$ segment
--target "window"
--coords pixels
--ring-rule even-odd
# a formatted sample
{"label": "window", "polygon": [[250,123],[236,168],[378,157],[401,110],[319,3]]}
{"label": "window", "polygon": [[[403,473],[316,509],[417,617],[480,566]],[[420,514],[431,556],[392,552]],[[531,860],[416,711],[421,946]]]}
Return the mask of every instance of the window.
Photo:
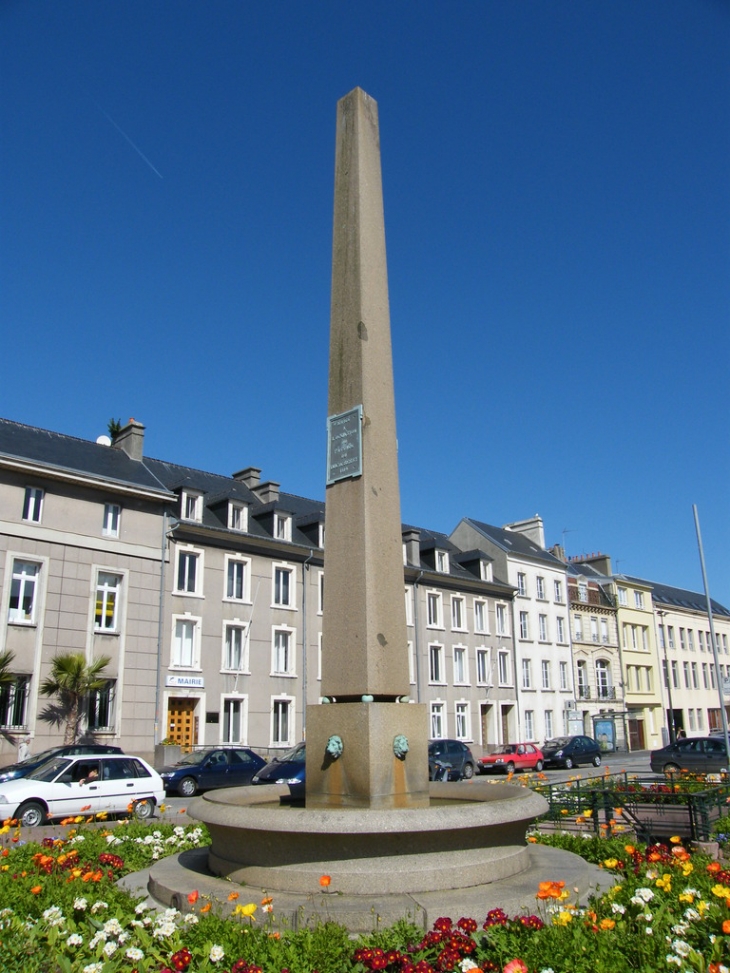
{"label": "window", "polygon": [[200,577],[200,573],[198,569],[198,565],[200,553],[186,549],[182,549],[178,551],[177,570],[176,589],[178,593],[193,594],[198,594],[198,585]]}
{"label": "window", "polygon": [[44,492],[41,488],[30,487],[26,487],[24,502],[22,520],[40,524],[41,521]]}
{"label": "window", "polygon": [[548,641],[548,622],[547,615],[540,614],[538,618],[539,632],[539,640],[544,642]]}
{"label": "window", "polygon": [[598,632],[598,619],[595,617],[591,617],[590,621],[591,637],[591,642],[597,643],[599,639]]}
{"label": "window", "polygon": [[228,501],[228,512],[227,525],[229,529],[243,532],[247,530],[248,524],[248,506],[244,504],[233,501]]}
{"label": "window", "polygon": [[640,626],[641,632],[642,647],[644,651],[649,651],[648,634],[648,630],[646,626]]}
{"label": "window", "polygon": [[[695,652],[694,635],[693,631],[688,629],[687,632],[687,639],[689,651]],[[698,709],[698,713],[700,712]]]}
{"label": "window", "polygon": [[499,686],[506,686],[511,685],[510,677],[509,654],[507,651],[499,651],[498,656],[498,670]]}
{"label": "window", "polygon": [[241,560],[227,557],[226,562],[226,600],[245,601],[250,600],[249,595],[249,562],[245,560]]}
{"label": "window", "polygon": [[119,537],[120,528],[121,506],[111,503],[104,504],[104,511],[102,529],[103,536],[115,537]]}
{"label": "window", "polygon": [[294,675],[294,659],[292,631],[288,629],[274,629],[273,639],[272,674],[283,675]]}
{"label": "window", "polygon": [[455,685],[468,683],[468,668],[467,649],[463,646],[454,646],[453,651],[454,683]]}
{"label": "window", "polygon": [[665,632],[663,624],[658,624],[658,645],[660,649],[664,650],[666,646],[665,639]]}
{"label": "window", "polygon": [[247,627],[242,624],[225,624],[223,669],[238,672],[248,670],[247,646]]}
{"label": "window", "polygon": [[8,621],[12,623],[27,624],[34,624],[37,596],[37,583],[41,565],[35,563],[15,560],[13,566]]}
{"label": "window", "polygon": [[680,648],[682,651],[686,651],[686,644],[685,629],[681,626],[679,629],[679,638]]}
{"label": "window", "polygon": [[408,641],[407,646],[408,650],[409,672],[409,682],[412,686],[416,684],[416,662],[414,648],[414,644],[412,641]]}
{"label": "window", "polygon": [[509,635],[508,629],[507,614],[506,606],[502,604],[498,604],[495,606],[496,626],[496,631],[497,635]]}
{"label": "window", "polygon": [[493,581],[493,571],[492,564],[489,562],[481,559],[480,564],[480,576],[482,580],[487,581]]}
{"label": "window", "polygon": [[583,641],[583,629],[582,616],[576,615],[574,618],[574,636],[576,641]]}
{"label": "window", "polygon": [[559,662],[559,667],[560,689],[563,690],[569,690],[568,673],[568,664],[563,661]]}
{"label": "window", "polygon": [[679,679],[678,664],[676,660],[672,660],[671,664],[672,680],[672,684],[674,688],[679,688]]}
{"label": "window", "polygon": [[488,632],[488,628],[487,621],[488,617],[487,602],[475,599],[474,602],[474,626],[475,632],[482,633]]}
{"label": "window", "polygon": [[668,645],[669,649],[675,649],[674,628],[671,626],[667,626],[667,633]]}
{"label": "window", "polygon": [[470,721],[469,704],[466,702],[457,702],[455,706],[455,734],[457,739],[462,740],[470,739]]}
{"label": "window", "polygon": [[318,577],[318,614],[322,615],[324,606],[324,572],[319,570]]}
{"label": "window", "polygon": [[597,660],[595,666],[596,686],[598,699],[606,699],[611,698],[610,685],[610,676],[609,665],[606,660]]}
{"label": "window", "polygon": [[544,710],[545,740],[549,739],[553,737],[554,733],[554,729],[553,710]]}
{"label": "window", "polygon": [[11,682],[0,685],[0,726],[5,729],[18,728],[25,728],[27,724],[27,705],[30,686],[30,676],[19,675],[13,676]]}
{"label": "window", "polygon": [[521,663],[522,679],[522,689],[532,689],[531,666],[531,660],[527,659],[523,659]]}
{"label": "window", "polygon": [[490,650],[485,648],[476,649],[477,682],[482,685],[489,685],[491,681]]}
{"label": "window", "polygon": [[698,631],[698,640],[700,651],[703,652],[705,651],[704,634],[702,631]]}
{"label": "window", "polygon": [[279,540],[291,541],[291,516],[279,513],[274,513],[274,537]]}
{"label": "window", "polygon": [[585,661],[582,660],[577,662],[576,666],[577,680],[577,695],[579,699],[586,699],[590,698],[590,691],[588,685],[587,669]]}
{"label": "window", "polygon": [[88,728],[92,730],[114,730],[115,710],[116,680],[107,680],[103,687],[90,693],[88,698],[87,713]]}
{"label": "window", "polygon": [[566,641],[565,632],[565,619],[562,617],[558,617],[556,620],[557,634],[557,641],[562,643]]}
{"label": "window", "polygon": [[694,689],[699,689],[699,676],[697,663],[693,661],[691,664],[692,681],[692,685]]}
{"label": "window", "polygon": [[634,596],[635,607],[643,610],[644,604],[644,597],[643,592],[635,591]]}
{"label": "window", "polygon": [[584,603],[588,602],[588,588],[587,583],[583,581],[579,581],[578,586],[578,590],[579,600]]}
{"label": "window", "polygon": [[708,668],[707,663],[702,662],[702,676],[704,689],[709,689]]}
{"label": "window", "polygon": [[683,664],[684,682],[687,689],[691,688],[690,677],[690,669],[689,662],[684,662]]}
{"label": "window", "polygon": [[119,596],[122,580],[120,576],[99,571],[97,580],[95,610],[95,629],[99,631],[116,632],[118,628],[118,610]]}
{"label": "window", "polygon": [[662,667],[664,683],[665,688],[669,689],[669,674],[668,665],[666,661],[662,661]]}
{"label": "window", "polygon": [[231,697],[223,700],[223,718],[222,743],[240,744],[245,742],[245,733],[248,697]]}
{"label": "window", "polygon": [[181,519],[199,522],[202,522],[202,495],[200,494],[187,491],[183,491],[181,498]]}
{"label": "window", "polygon": [[172,666],[177,667],[193,668],[196,664],[197,658],[197,635],[198,627],[196,619],[186,618],[178,618],[175,622],[173,641],[173,653]]}
{"label": "window", "polygon": [[519,614],[520,639],[529,639],[529,621],[527,612],[521,611]]}
{"label": "window", "polygon": [[690,730],[695,730],[696,728],[695,710],[692,708],[688,709],[689,720],[689,724]]}
{"label": "window", "polygon": [[608,629],[608,622],[606,618],[601,618],[600,623],[601,637],[601,641],[603,644],[607,644],[609,640]]}
{"label": "window", "polygon": [[555,602],[562,603],[563,599],[562,590],[562,582],[558,580],[554,580],[554,598]]}
{"label": "window", "polygon": [[443,646],[436,644],[431,644],[429,647],[429,681],[432,683],[444,683],[443,656]]}
{"label": "window", "polygon": [[436,570],[443,573],[449,573],[449,558],[447,553],[443,551],[436,551]]}
{"label": "window", "polygon": [[541,666],[542,688],[548,691],[551,687],[550,670],[550,662],[547,660],[541,660]]}
{"label": "window", "polygon": [[465,615],[464,598],[459,596],[452,596],[451,601],[452,625],[452,630],[463,631],[465,627],[464,621]]}
{"label": "window", "polygon": [[275,698],[272,703],[272,746],[290,746],[292,743],[293,725],[294,721],[293,716],[293,700],[289,698]]}
{"label": "window", "polygon": [[430,702],[431,739],[443,739],[445,736],[444,713],[444,704],[440,702]]}
{"label": "window", "polygon": [[537,599],[544,600],[545,598],[545,582],[543,577],[538,576],[536,579],[536,595]]}
{"label": "window", "polygon": [[517,577],[517,591],[518,595],[525,596],[527,592],[526,583],[526,575],[522,572],[518,572]]}
{"label": "window", "polygon": [[619,586],[617,590],[618,594],[618,601],[619,605],[626,606],[628,603],[627,589],[620,587]]}
{"label": "window", "polygon": [[524,715],[525,739],[528,740],[532,740],[535,738],[534,727],[534,711],[530,710],[525,710]]}
{"label": "window", "polygon": [[278,607],[293,607],[293,569],[279,566],[274,566],[274,605]]}
{"label": "window", "polygon": [[704,729],[703,709],[697,708],[697,728],[700,730]]}
{"label": "window", "polygon": [[427,592],[427,627],[438,628],[442,627],[442,597],[440,593],[434,592]]}

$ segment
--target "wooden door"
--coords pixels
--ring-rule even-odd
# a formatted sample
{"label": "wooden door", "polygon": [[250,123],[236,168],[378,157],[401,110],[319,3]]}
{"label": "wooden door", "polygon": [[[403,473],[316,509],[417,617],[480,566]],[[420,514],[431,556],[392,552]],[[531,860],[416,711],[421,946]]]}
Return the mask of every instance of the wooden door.
{"label": "wooden door", "polygon": [[179,745],[185,750],[191,749],[197,742],[197,721],[195,715],[196,700],[187,698],[170,698],[168,703],[167,722],[167,739],[171,742]]}
{"label": "wooden door", "polygon": [[480,703],[481,740],[482,747],[485,748],[490,745],[489,732],[489,723],[491,704]]}
{"label": "wooden door", "polygon": [[629,744],[630,750],[645,750],[645,746],[644,725],[643,720],[628,718]]}

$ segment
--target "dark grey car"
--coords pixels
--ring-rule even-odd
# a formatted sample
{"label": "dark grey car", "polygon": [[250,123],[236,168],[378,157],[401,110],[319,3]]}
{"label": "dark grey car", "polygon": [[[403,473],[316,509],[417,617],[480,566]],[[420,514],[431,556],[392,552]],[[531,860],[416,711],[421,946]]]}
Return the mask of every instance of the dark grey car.
{"label": "dark grey car", "polygon": [[677,773],[684,771],[701,774],[722,772],[727,770],[730,765],[727,756],[724,737],[720,736],[685,738],[658,750],[652,751],[650,757],[650,766],[654,773]]}
{"label": "dark grey car", "polygon": [[543,754],[545,767],[563,767],[567,769],[587,764],[597,767],[601,765],[601,752],[599,744],[593,739],[584,735],[576,735],[551,739],[542,745],[541,749]]}
{"label": "dark grey car", "polygon": [[[459,740],[445,739],[431,741],[428,746],[429,776],[430,780],[446,779],[450,780],[471,779],[474,775],[476,767],[476,762],[469,747]],[[447,778],[441,775],[447,771]],[[446,771],[441,770],[445,767]]]}

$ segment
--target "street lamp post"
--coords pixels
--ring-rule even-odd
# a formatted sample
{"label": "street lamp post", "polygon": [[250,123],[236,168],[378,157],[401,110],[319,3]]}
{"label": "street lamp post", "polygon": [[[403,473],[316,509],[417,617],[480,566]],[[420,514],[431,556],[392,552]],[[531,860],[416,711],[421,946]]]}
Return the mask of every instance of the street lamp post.
{"label": "street lamp post", "polygon": [[672,680],[667,652],[668,628],[664,623],[664,619],[667,613],[663,610],[658,610],[657,615],[661,618],[660,625],[663,636],[662,641],[663,645],[665,669],[665,679],[668,693],[669,711],[668,727],[671,744],[676,742],[675,722],[671,686]]}

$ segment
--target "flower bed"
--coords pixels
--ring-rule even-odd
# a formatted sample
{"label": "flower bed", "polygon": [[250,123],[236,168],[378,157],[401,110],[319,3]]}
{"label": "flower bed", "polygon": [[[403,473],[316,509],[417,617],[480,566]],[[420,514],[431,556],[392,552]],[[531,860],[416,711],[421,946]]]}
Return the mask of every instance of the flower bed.
{"label": "flower bed", "polygon": [[[677,838],[667,844],[642,846],[617,838],[564,834],[529,837],[578,853],[618,877],[618,884],[582,903],[558,876],[547,876],[535,889],[534,907],[518,917],[495,908],[485,916],[441,917],[427,933],[405,922],[381,930],[375,915],[373,933],[351,941],[345,929],[330,922],[295,931],[275,931],[271,923],[277,901],[263,891],[254,902],[239,901],[240,891],[232,884],[226,907],[235,902],[232,917],[223,918],[223,905],[192,891],[188,897],[189,912],[153,911],[126,894],[116,883],[121,875],[149,865],[155,859],[208,841],[202,828],[127,823],[101,829],[81,828],[65,837],[24,844],[22,832],[9,824],[0,829],[0,968],[6,973],[211,973],[336,973],[384,970],[390,973],[437,973],[475,969],[503,973],[615,973],[628,969],[646,973],[662,970],[702,973],[730,972],[730,873],[719,862],[689,852]],[[329,895],[329,876],[322,876],[320,895]]]}

